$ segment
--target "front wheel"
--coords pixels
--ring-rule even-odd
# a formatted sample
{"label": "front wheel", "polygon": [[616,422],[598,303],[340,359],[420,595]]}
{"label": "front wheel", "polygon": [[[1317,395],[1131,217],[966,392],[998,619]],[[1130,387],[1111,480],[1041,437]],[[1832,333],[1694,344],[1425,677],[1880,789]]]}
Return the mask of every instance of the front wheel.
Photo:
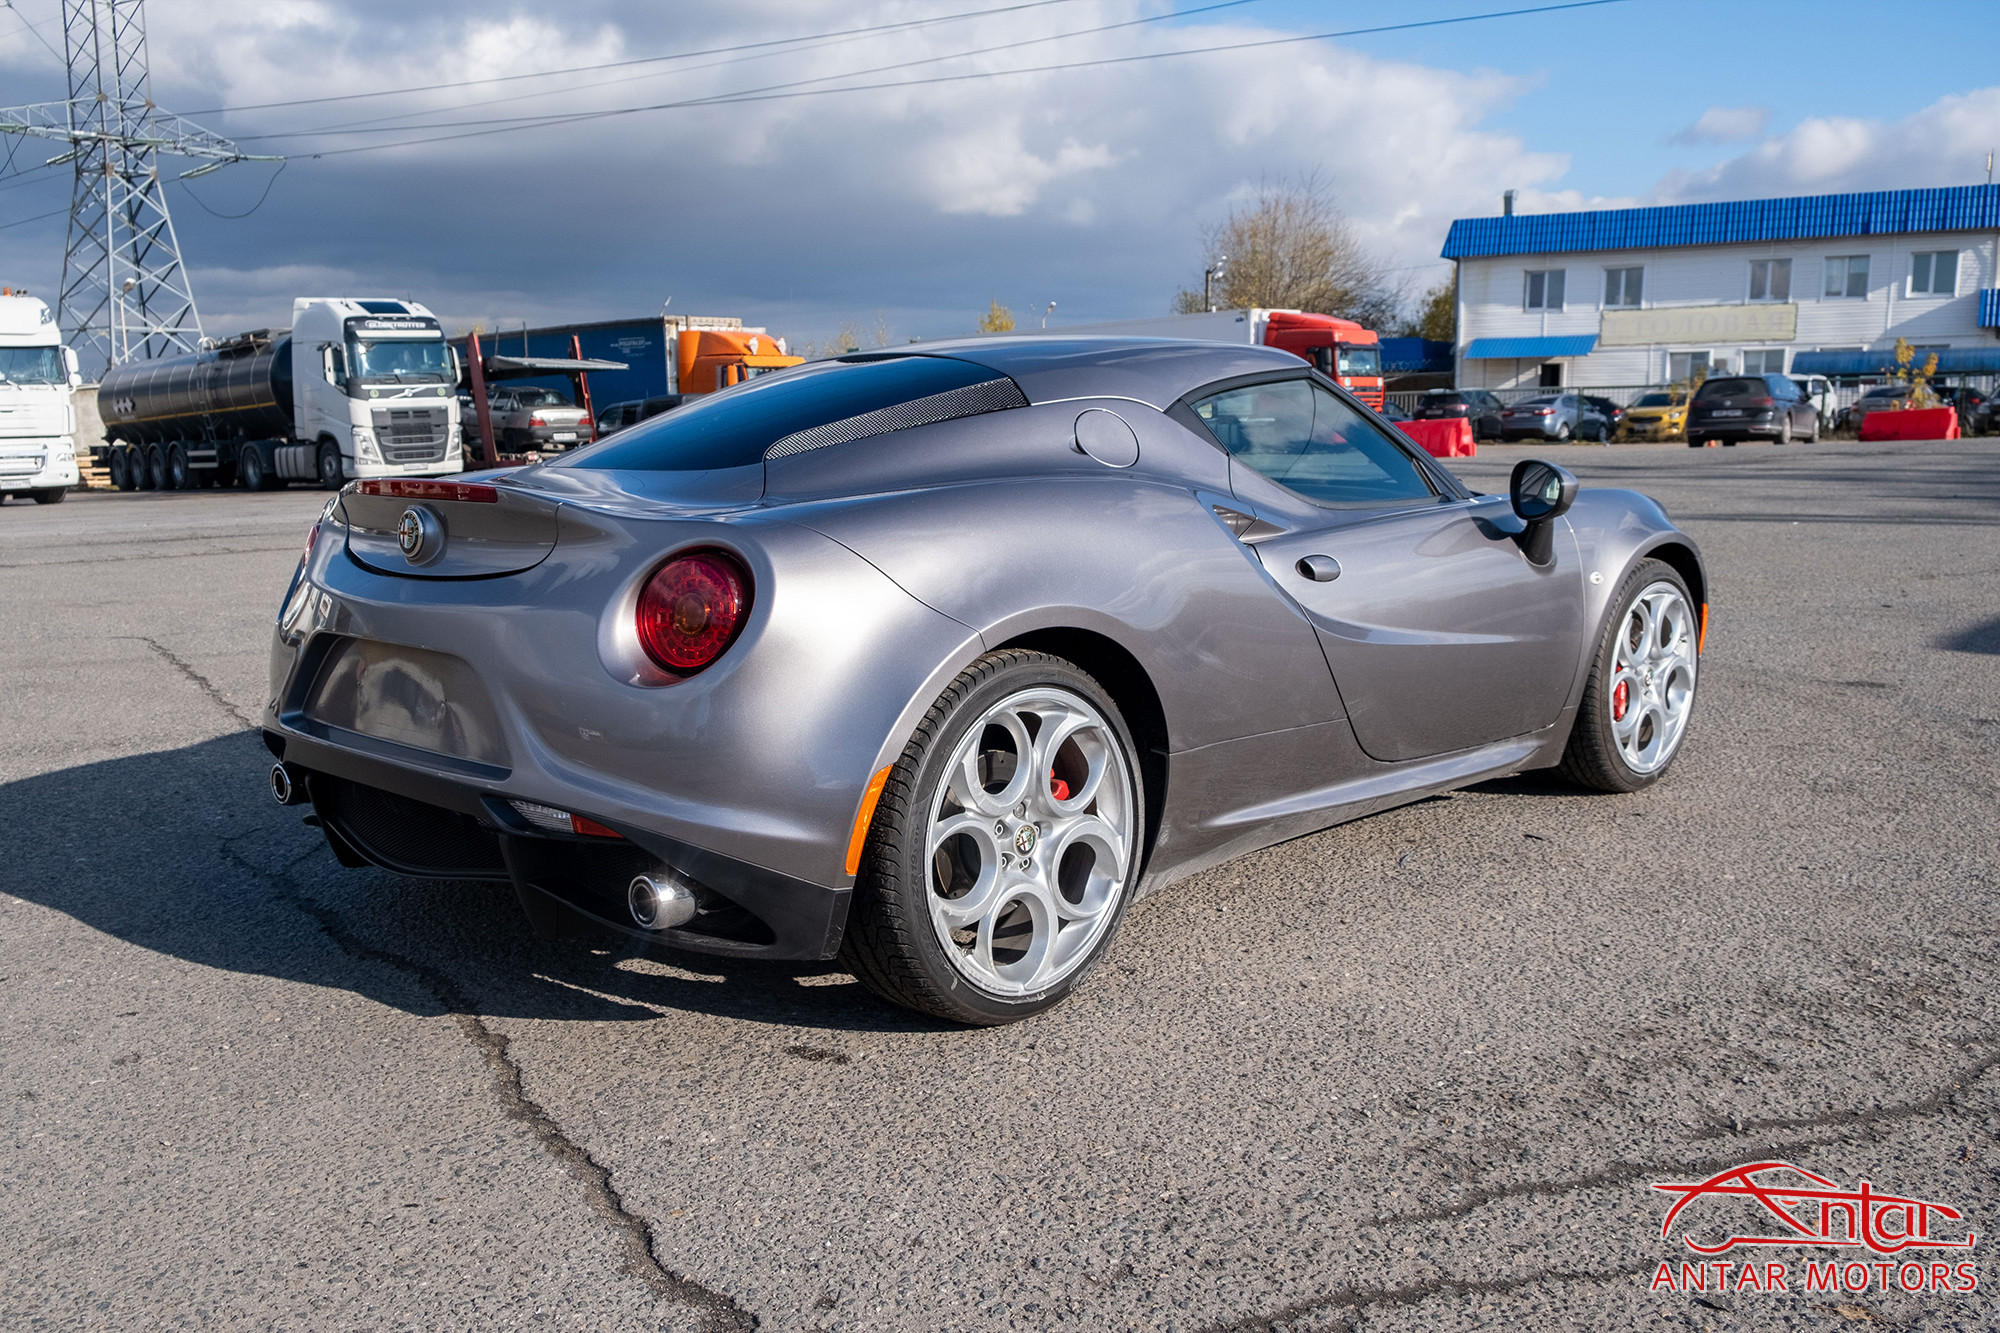
{"label": "front wheel", "polygon": [[31,492],[34,503],[41,505],[50,505],[62,503],[66,499],[68,491],[66,487],[37,488]]}
{"label": "front wheel", "polygon": [[1042,653],[1008,650],[986,655],[967,668],[930,709],[884,785],[868,834],[841,955],[860,981],[893,1003],[961,1023],[996,1026],[1052,1008],[1079,985],[1108,948],[1139,874],[1146,806],[1135,747],[1115,702],[1096,681],[1068,662]]}
{"label": "front wheel", "polygon": [[1696,606],[1681,575],[1663,561],[1642,560],[1621,586],[1595,656],[1574,728],[1559,768],[1578,785],[1609,792],[1632,792],[1655,783],[1666,771],[1683,740],[1695,698],[1700,628]]}

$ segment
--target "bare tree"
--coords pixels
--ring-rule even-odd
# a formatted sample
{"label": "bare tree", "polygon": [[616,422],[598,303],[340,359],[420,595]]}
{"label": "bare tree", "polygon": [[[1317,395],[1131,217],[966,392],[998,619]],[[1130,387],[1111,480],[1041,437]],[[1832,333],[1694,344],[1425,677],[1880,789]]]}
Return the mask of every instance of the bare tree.
{"label": "bare tree", "polygon": [[[1228,259],[1216,294],[1218,307],[1296,309],[1353,319],[1373,328],[1397,325],[1405,296],[1379,261],[1366,250],[1332,197],[1330,186],[1316,173],[1261,185],[1253,206],[1232,210],[1223,224],[1203,230],[1204,260],[1209,265]],[[1206,310],[1200,290],[1181,290],[1173,303],[1178,313]]]}
{"label": "bare tree", "polygon": [[1456,339],[1456,275],[1444,279],[1437,285],[1427,291],[1418,299],[1414,313],[1404,326],[1404,335],[1449,342]]}

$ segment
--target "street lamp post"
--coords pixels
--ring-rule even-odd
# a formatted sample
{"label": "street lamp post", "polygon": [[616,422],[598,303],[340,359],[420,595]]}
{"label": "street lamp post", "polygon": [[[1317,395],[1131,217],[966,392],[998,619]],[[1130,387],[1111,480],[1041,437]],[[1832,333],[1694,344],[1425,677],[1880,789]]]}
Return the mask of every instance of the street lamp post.
{"label": "street lamp post", "polygon": [[1204,271],[1204,305],[1207,311],[1212,312],[1216,310],[1212,295],[1212,284],[1214,280],[1225,275],[1228,256],[1221,256]]}

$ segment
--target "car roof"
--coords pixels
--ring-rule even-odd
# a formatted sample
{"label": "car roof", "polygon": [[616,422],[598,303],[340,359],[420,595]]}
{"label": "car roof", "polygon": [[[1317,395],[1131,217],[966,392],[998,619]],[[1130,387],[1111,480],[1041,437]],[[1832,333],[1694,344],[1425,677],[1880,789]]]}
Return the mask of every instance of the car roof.
{"label": "car roof", "polygon": [[1087,397],[1128,397],[1163,410],[1187,393],[1206,384],[1236,376],[1283,370],[1306,370],[1307,362],[1288,351],[1257,345],[1160,338],[1117,338],[1049,335],[958,339],[906,349],[847,356],[848,361],[885,359],[905,355],[944,356],[985,366],[1014,380],[1032,404]]}

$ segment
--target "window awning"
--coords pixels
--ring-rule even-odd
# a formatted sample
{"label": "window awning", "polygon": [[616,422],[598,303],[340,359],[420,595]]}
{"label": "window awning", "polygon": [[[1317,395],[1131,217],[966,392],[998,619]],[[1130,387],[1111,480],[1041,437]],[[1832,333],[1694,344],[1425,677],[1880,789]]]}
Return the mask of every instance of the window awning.
{"label": "window awning", "polygon": [[1979,301],[1979,325],[1983,328],[2000,328],[2000,289],[1983,289],[1978,293]]}
{"label": "window awning", "polygon": [[[1884,348],[1870,351],[1799,352],[1792,360],[1792,374],[1838,376],[1883,374],[1896,368],[1893,348]],[[1915,365],[1921,366],[1935,351],[1939,374],[1977,374],[2000,373],[2000,344],[1988,347],[1917,349]]]}
{"label": "window awning", "polygon": [[1495,337],[1474,339],[1468,346],[1464,354],[1467,359],[1547,359],[1588,355],[1593,350],[1599,336],[1595,334],[1533,337]]}

